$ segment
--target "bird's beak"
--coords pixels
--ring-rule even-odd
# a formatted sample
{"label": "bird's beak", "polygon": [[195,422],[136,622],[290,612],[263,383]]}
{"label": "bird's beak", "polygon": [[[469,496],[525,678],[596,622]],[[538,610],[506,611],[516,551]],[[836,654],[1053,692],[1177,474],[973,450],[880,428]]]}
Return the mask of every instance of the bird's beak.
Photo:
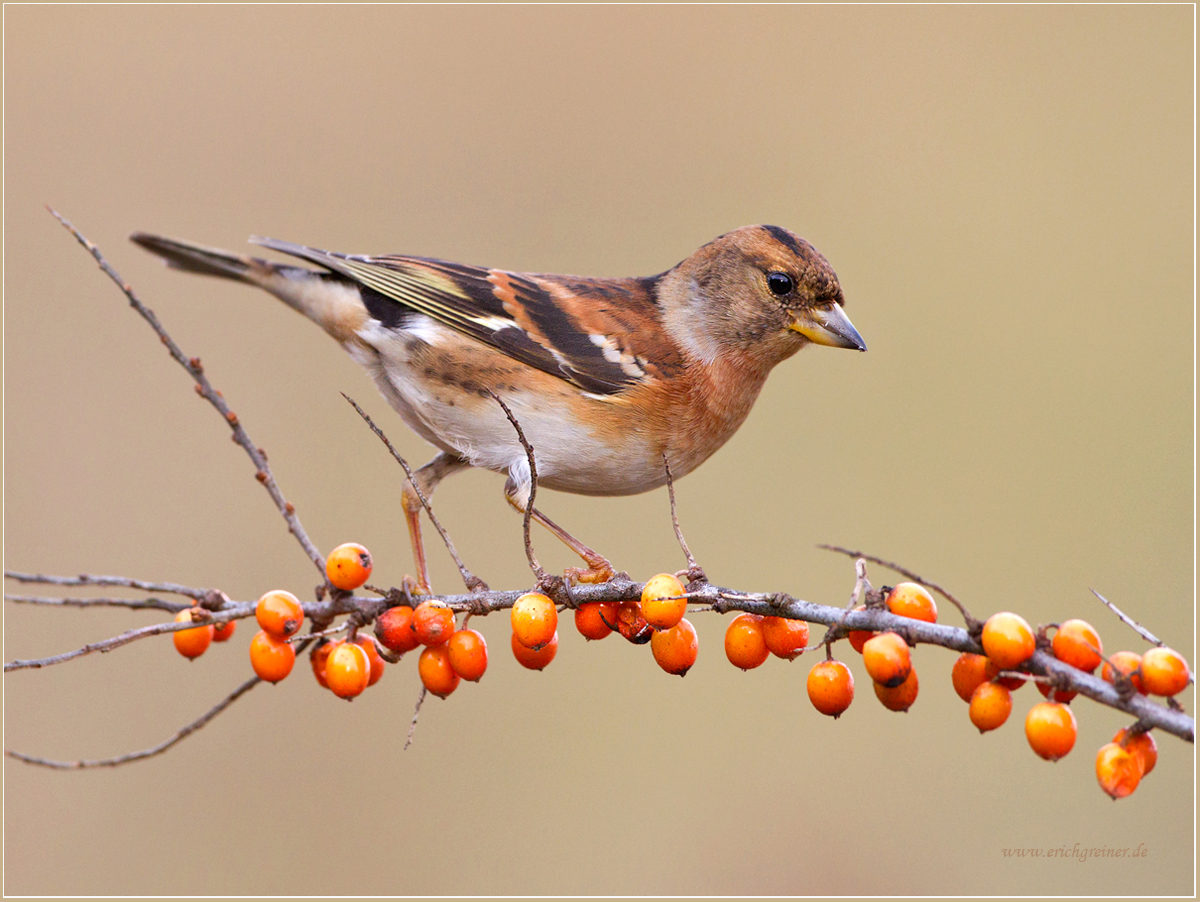
{"label": "bird's beak", "polygon": [[808,307],[792,312],[788,328],[799,333],[815,344],[863,351],[867,349],[864,341],[844,312],[839,304],[834,303],[817,307]]}

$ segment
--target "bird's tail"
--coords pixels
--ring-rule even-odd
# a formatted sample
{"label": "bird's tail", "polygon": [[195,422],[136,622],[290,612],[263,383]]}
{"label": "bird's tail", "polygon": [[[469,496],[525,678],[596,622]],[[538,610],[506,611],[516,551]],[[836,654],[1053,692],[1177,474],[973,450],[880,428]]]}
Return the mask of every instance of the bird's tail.
{"label": "bird's tail", "polygon": [[164,259],[170,267],[201,274],[225,277],[262,286],[266,277],[283,274],[287,270],[298,270],[298,274],[309,274],[313,271],[298,267],[280,265],[260,258],[238,255],[225,251],[144,232],[136,232],[130,235],[130,240]]}

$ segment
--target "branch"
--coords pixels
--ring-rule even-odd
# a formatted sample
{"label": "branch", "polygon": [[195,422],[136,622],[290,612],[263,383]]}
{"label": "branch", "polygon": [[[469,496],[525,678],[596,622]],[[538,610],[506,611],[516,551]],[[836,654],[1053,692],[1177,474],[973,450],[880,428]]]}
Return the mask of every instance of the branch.
{"label": "branch", "polygon": [[895,563],[867,554],[863,552],[829,544],[818,544],[818,548],[843,554],[856,558],[861,558],[892,570],[911,580],[937,592],[957,608],[971,630],[976,631],[982,627],[982,621],[977,620],[958,600],[945,589],[932,581],[923,578],[911,571]]}
{"label": "branch", "polygon": [[1131,618],[1125,614],[1111,602],[1094,589],[1089,590],[1123,622],[1136,632],[1149,643],[1156,646],[1162,646],[1164,643],[1151,633]]}
{"label": "branch", "polygon": [[138,299],[131,285],[123,280],[107,261],[97,247],[62,216],[47,206],[48,210],[96,260],[100,268],[124,293],[132,307],[149,323],[176,362],[185,369],[195,382],[197,393],[215,407],[232,430],[232,439],[244,449],[256,466],[256,477],[265,487],[292,533],[325,579],[324,559],[307,535],[296,514],[294,506],[283,497],[268,464],[265,452],[251,441],[234,412],[229,408],[221,394],[213,388],[204,374],[200,359],[186,357],[158,320],[155,314]]}
{"label": "branch", "polygon": [[4,594],[4,600],[27,604],[66,607],[122,607],[132,609],[155,609],[175,613],[193,606],[191,602],[173,602],[152,598],[141,600],[103,597],[91,598],[51,597],[26,595]]}

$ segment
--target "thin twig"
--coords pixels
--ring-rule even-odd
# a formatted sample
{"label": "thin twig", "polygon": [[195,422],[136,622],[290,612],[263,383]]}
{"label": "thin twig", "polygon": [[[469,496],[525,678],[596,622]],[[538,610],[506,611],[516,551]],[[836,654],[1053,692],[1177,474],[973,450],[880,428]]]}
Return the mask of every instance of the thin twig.
{"label": "thin twig", "polygon": [[243,604],[225,610],[202,622],[170,622],[154,624],[130,630],[102,641],[89,644],[69,652],[40,659],[20,659],[5,663],[3,667],[4,673],[17,670],[39,668],[61,663],[96,652],[105,653],[137,640],[155,635],[196,628],[205,624],[219,625],[228,621],[254,615],[254,605]]}
{"label": "thin twig", "polygon": [[147,749],[105,759],[68,761],[59,761],[37,757],[10,750],[5,751],[5,756],[28,763],[55,769],[82,769],[102,767],[113,767],[160,754],[203,727],[240,697],[262,681],[259,677],[255,676],[244,683],[198,719],[179,729],[172,737],[157,745]]}
{"label": "thin twig", "polygon": [[141,599],[129,599],[110,597],[84,598],[36,596],[28,595],[4,594],[4,600],[24,604],[67,607],[119,607],[131,609],[155,609],[175,613],[193,607],[193,602],[183,602],[167,601],[155,598]]}
{"label": "thin twig", "polygon": [[407,736],[406,741],[401,751],[407,750],[413,741],[420,711],[428,690],[423,685],[417,700],[415,706]]}
{"label": "thin twig", "polygon": [[872,563],[878,564],[894,571],[914,582],[919,583],[937,592],[957,608],[971,630],[980,624],[960,602],[944,588],[933,582],[923,578],[911,571],[897,564],[863,552],[829,544],[818,544],[818,548],[844,554],[856,558],[861,557]]}
{"label": "thin twig", "polygon": [[666,474],[669,497],[672,524],[678,541],[688,563],[687,574],[690,582],[703,581],[707,580],[704,570],[696,562],[683,535],[677,516],[676,501],[673,483],[673,476],[665,450],[662,454]]}
{"label": "thin twig", "polygon": [[46,208],[96,260],[100,268],[123,292],[131,305],[153,329],[167,348],[172,358],[184,368],[196,383],[196,391],[218,410],[232,430],[232,439],[244,449],[255,465],[257,478],[265,487],[288,526],[308,556],[324,577],[324,559],[303,528],[293,506],[284,498],[269,467],[265,453],[251,441],[235,414],[208,381],[199,359],[186,356],[161,324],[154,313],[139,300],[130,284],[124,281],[108,262],[96,246],[66,219],[50,207]]}
{"label": "thin twig", "polygon": [[1094,589],[1089,590],[1123,622],[1140,635],[1140,636],[1153,645],[1161,647],[1164,643],[1151,633],[1131,618],[1124,613],[1115,605]]}
{"label": "thin twig", "polygon": [[490,389],[484,389],[498,403],[514,428],[527,457],[531,475],[530,493],[523,514],[523,526],[525,549],[528,563],[540,584],[547,580],[547,575],[538,562],[532,546],[530,530],[538,483],[538,478],[534,450],[526,438],[519,422],[504,401]]}
{"label": "thin twig", "polygon": [[12,571],[5,571],[5,577],[19,582],[66,586],[84,586],[88,585],[124,587],[147,591],[182,595],[196,599],[203,599],[213,590],[186,586],[168,582],[152,582],[118,576],[83,574],[75,576],[57,576],[41,574],[30,574]]}
{"label": "thin twig", "polygon": [[467,568],[459,556],[448,534],[433,511],[431,504],[422,491],[410,466],[394,447],[384,432],[378,427],[367,413],[350,397],[343,392],[342,396],[351,405],[383,443],[396,461],[400,464],[432,524],[441,537],[449,553],[459,570],[468,591],[487,591],[489,587],[484,581]]}

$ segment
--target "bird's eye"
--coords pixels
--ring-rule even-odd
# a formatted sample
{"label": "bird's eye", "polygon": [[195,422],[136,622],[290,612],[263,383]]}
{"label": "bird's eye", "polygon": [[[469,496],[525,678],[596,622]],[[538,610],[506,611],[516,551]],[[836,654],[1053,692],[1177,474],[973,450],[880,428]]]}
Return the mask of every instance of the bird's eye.
{"label": "bird's eye", "polygon": [[793,290],[794,286],[793,280],[788,274],[779,271],[775,271],[768,274],[767,279],[769,289],[775,296],[780,297],[787,295]]}

